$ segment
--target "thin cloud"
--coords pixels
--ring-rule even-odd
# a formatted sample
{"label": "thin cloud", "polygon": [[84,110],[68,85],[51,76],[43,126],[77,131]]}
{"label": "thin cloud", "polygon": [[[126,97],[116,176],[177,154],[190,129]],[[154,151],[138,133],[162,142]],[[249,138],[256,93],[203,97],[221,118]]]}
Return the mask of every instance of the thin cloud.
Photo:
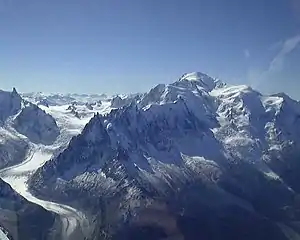
{"label": "thin cloud", "polygon": [[273,52],[274,52],[274,53],[279,51],[282,47],[284,43],[284,41],[282,40],[277,42],[276,42],[270,45],[270,48],[269,46],[268,51]]}
{"label": "thin cloud", "polygon": [[271,45],[269,50],[276,51],[277,53],[270,63],[268,67],[265,69],[261,69],[255,68],[249,69],[247,73],[247,77],[249,84],[255,88],[263,88],[264,86],[268,86],[268,88],[272,88],[270,84],[270,81],[274,82],[274,80],[283,69],[284,68],[284,64],[287,59],[289,54],[293,52],[299,45],[300,47],[300,34],[283,41],[279,42]]}
{"label": "thin cloud", "polygon": [[283,44],[281,49],[279,52],[271,62],[269,67],[268,71],[274,72],[275,71],[281,71],[283,68],[284,62],[288,54],[295,50],[300,43],[300,34],[286,40]]}
{"label": "thin cloud", "polygon": [[244,55],[246,59],[249,59],[251,55],[250,56],[250,51],[248,49],[244,49]]}

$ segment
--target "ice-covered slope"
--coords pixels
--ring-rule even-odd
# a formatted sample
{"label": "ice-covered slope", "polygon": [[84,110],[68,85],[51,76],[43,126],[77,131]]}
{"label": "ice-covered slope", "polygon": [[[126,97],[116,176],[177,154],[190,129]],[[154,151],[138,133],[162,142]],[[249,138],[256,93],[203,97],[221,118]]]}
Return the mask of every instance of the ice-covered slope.
{"label": "ice-covered slope", "polygon": [[289,233],[298,236],[300,231],[296,223],[300,218],[297,214],[300,209],[298,204],[299,178],[296,170],[300,170],[300,165],[297,160],[299,155],[300,134],[298,130],[299,120],[299,103],[282,94],[265,96],[247,86],[230,86],[201,73],[184,74],[178,81],[168,85],[161,84],[130,102],[104,116],[96,114],[86,126],[80,135],[72,139],[67,148],[38,170],[30,180],[30,185],[35,193],[43,197],[66,202],[83,210],[94,217],[98,227],[94,233],[95,237],[125,239],[133,239],[137,236],[150,239],[157,239],[169,237],[191,239],[289,239]]}

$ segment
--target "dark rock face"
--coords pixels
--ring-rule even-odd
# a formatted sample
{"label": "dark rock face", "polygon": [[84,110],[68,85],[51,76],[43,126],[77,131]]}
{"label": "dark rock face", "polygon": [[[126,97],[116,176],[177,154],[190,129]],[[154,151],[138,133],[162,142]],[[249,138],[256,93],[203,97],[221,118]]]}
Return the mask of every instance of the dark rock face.
{"label": "dark rock face", "polygon": [[[13,139],[6,134],[5,130],[2,132],[1,130],[0,137],[1,140],[0,145],[0,169],[6,167],[19,163],[23,161],[28,147],[26,142],[20,139]],[[14,87],[12,92],[0,91],[0,125],[2,128],[8,119],[8,118],[18,113],[21,109],[23,100],[17,92]]]}
{"label": "dark rock face", "polygon": [[121,96],[116,96],[111,99],[111,107],[114,108],[119,108],[127,106],[134,102],[136,102],[141,99],[139,98],[142,97],[138,94],[134,95],[130,95],[124,98],[119,97]]}
{"label": "dark rock face", "polygon": [[7,139],[0,143],[0,169],[11,166],[17,164],[21,162],[25,159],[26,154],[28,150],[28,145],[25,141],[21,140],[13,139]]}
{"label": "dark rock face", "polygon": [[14,88],[12,92],[8,92],[0,90],[0,125],[3,125],[7,118],[10,116],[17,114],[18,112],[21,108],[22,99],[18,93],[17,92],[15,88]]}
{"label": "dark rock face", "polygon": [[123,99],[119,96],[114,97],[111,101],[111,106],[114,108],[118,108],[122,107],[126,105],[126,100]]}
{"label": "dark rock face", "polygon": [[26,136],[34,143],[41,143],[46,145],[51,144],[55,141],[58,136],[60,131],[53,117],[42,110],[35,105],[31,104],[24,108],[14,121],[14,126],[17,131]]}

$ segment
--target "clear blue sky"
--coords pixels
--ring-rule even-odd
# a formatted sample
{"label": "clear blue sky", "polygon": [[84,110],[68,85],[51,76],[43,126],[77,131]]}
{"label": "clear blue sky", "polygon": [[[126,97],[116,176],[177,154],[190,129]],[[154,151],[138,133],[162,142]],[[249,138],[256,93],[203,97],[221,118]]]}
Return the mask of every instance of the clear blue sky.
{"label": "clear blue sky", "polygon": [[56,92],[115,93],[144,91],[156,84],[172,82],[185,72],[201,71],[223,79],[230,83],[244,83],[269,91],[285,91],[300,100],[300,0],[294,0],[137,0],[0,0],[0,88],[9,89],[15,86],[22,92],[35,91]]}

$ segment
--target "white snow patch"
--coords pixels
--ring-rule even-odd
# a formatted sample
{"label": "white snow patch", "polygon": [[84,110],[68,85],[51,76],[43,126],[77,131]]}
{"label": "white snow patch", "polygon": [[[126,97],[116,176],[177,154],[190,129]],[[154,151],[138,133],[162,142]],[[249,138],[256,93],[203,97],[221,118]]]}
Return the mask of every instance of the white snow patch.
{"label": "white snow patch", "polygon": [[0,230],[0,240],[9,240],[9,239],[5,233],[1,230],[1,227]]}

